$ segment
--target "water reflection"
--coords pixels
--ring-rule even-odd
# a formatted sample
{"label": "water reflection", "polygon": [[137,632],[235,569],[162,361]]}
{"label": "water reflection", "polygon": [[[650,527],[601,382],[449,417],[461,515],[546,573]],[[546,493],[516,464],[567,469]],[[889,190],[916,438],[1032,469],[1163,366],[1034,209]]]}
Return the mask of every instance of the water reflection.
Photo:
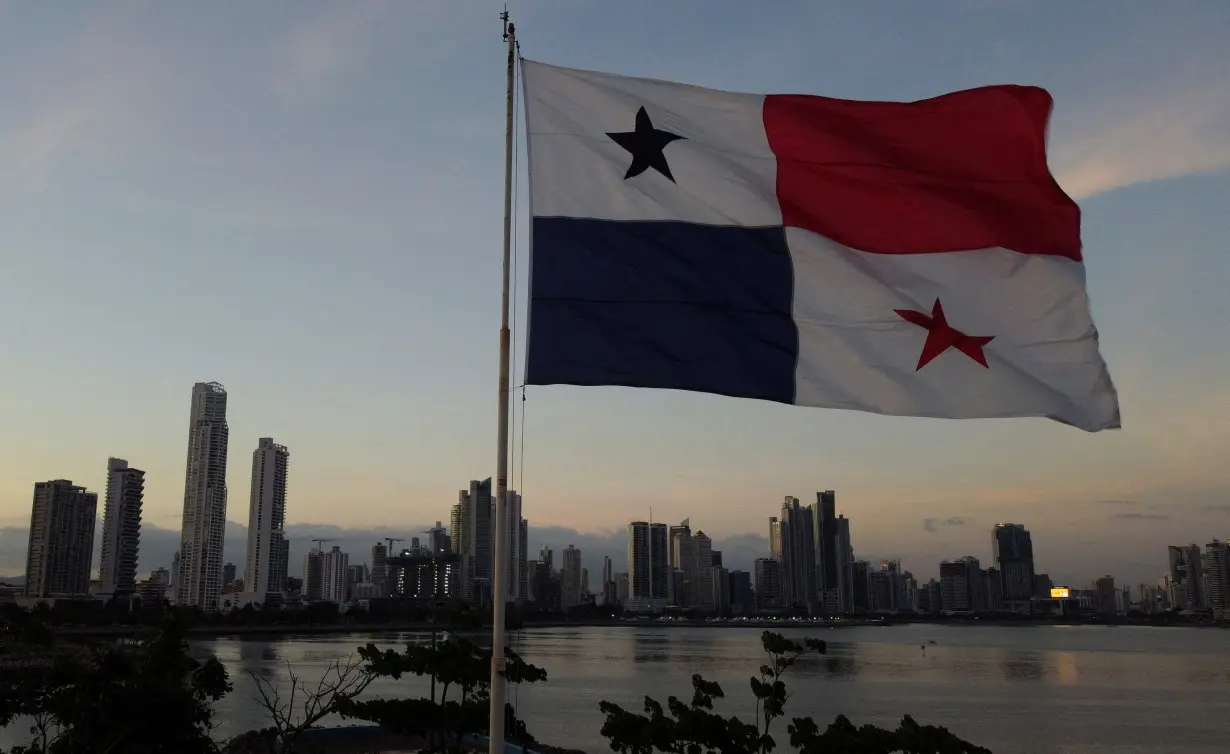
{"label": "water reflection", "polygon": [[279,665],[279,652],[280,642],[273,642],[265,638],[249,636],[240,636],[235,640],[238,645],[238,658],[236,671],[242,675],[254,674],[268,677]]}
{"label": "water reflection", "polygon": [[1077,686],[1080,680],[1079,665],[1076,653],[1067,651],[1049,653],[1054,665],[1054,681],[1060,686]]}
{"label": "water reflection", "polygon": [[[789,712],[829,720],[841,712],[856,722],[895,725],[906,712],[925,723],[940,724],[1000,754],[1067,754],[1100,750],[1185,754],[1223,752],[1230,710],[1230,698],[1220,694],[1230,676],[1230,632],[1175,629],[1132,633],[1101,628],[1067,631],[929,626],[918,629],[853,628],[825,633],[829,652],[800,659],[785,679],[792,696]],[[597,752],[605,749],[597,703],[605,698],[638,711],[647,693],[663,702],[670,694],[688,700],[693,672],[720,683],[728,696],[718,711],[743,716],[748,713],[748,679],[765,660],[758,629],[595,628],[539,629],[525,632],[509,643],[529,661],[548,669],[550,681],[509,691],[537,736],[553,744]],[[251,703],[254,690],[248,669],[263,669],[284,684],[284,659],[313,684],[331,660],[349,653],[369,637],[287,637],[278,641],[219,640],[215,651],[231,670],[236,692],[223,701],[223,735],[263,725]],[[427,692],[418,678],[382,684],[371,692],[376,696],[406,696]],[[214,642],[196,644],[193,650],[213,652]],[[1180,643],[1190,647],[1186,655],[1171,647]]]}
{"label": "water reflection", "polygon": [[857,675],[860,671],[857,659],[858,645],[847,642],[827,642],[826,654],[818,656],[807,656],[799,660],[797,664],[798,672],[807,675],[821,675],[835,677],[844,677]]}
{"label": "water reflection", "polygon": [[663,633],[653,634],[636,632],[632,638],[632,659],[635,664],[654,663],[664,663],[671,659],[670,645],[671,641],[669,636]]}
{"label": "water reflection", "polygon": [[1014,650],[1007,650],[1003,652],[1001,667],[1004,678],[1010,681],[1040,681],[1044,675],[1044,664],[1042,656],[1038,653],[1034,652]]}

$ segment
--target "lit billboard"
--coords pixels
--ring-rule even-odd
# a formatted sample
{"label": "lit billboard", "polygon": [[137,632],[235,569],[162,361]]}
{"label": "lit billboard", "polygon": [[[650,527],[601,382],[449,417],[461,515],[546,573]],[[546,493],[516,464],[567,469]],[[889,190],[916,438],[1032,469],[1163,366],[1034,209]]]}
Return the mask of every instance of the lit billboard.
{"label": "lit billboard", "polygon": [[1066,587],[1053,587],[1050,591],[1050,597],[1054,599],[1066,599],[1070,597],[1070,590]]}

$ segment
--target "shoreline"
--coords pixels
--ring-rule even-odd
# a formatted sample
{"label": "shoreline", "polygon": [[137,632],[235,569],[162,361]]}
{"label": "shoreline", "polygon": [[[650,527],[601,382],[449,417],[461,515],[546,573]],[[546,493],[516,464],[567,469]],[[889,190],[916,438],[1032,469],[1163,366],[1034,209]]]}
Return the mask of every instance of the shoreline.
{"label": "shoreline", "polygon": [[[750,628],[774,630],[793,629],[827,630],[858,627],[891,628],[910,625],[978,627],[983,626],[997,627],[1078,626],[1184,628],[1228,628],[1224,625],[1178,623],[1011,620],[979,619],[975,620],[926,621],[922,620],[850,620],[835,622],[798,623],[772,620],[734,622],[684,621],[655,621],[565,620],[528,623],[515,630],[523,631],[565,628],[649,628],[665,630],[684,628],[733,629]],[[250,636],[337,635],[366,633],[431,633],[431,622],[397,623],[351,623],[331,624],[236,626],[194,626],[188,629],[189,636],[203,638]],[[56,638],[74,638],[132,637],[153,634],[157,626],[54,626],[50,628]],[[438,625],[436,630],[465,635],[478,635],[491,631],[489,626],[453,630]]]}

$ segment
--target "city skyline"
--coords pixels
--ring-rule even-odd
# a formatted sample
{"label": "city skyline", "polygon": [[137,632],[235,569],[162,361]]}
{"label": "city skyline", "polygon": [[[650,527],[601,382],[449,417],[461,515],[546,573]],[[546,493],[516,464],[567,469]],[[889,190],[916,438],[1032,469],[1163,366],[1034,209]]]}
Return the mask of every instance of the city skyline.
{"label": "city skyline", "polygon": [[[852,560],[856,563],[892,562],[912,573],[921,581],[941,574],[943,564],[971,559],[993,563],[1001,569],[1003,584],[1002,596],[1005,602],[1023,599],[1027,586],[1013,587],[1013,583],[1030,583],[1034,574],[1033,544],[1029,531],[1020,524],[999,522],[990,527],[990,547],[976,547],[947,553],[937,560],[902,558],[899,554],[881,553],[874,546],[856,550],[851,546],[850,520],[843,516],[836,516],[835,560],[840,573],[849,568]],[[660,564],[655,564],[655,572],[667,568],[660,576],[666,594],[672,598],[680,595],[669,574],[677,570],[681,577],[689,568],[683,558],[698,557],[697,548],[680,550],[679,532],[684,532],[684,542],[706,542],[702,550],[714,553],[714,567],[724,564],[721,550],[725,550],[726,571],[755,571],[754,561],[765,558],[790,561],[792,556],[771,552],[769,539],[748,535],[712,541],[700,530],[691,536],[689,520],[685,520],[676,527],[655,521],[653,528],[659,531]],[[283,550],[294,563],[301,555],[306,569],[311,553],[328,554],[320,549],[321,543],[341,541],[331,552],[360,552],[360,565],[370,565],[361,559],[370,541],[376,539],[370,563],[373,574],[379,570],[377,551],[383,551],[390,532],[406,533],[405,529],[386,527],[359,533],[333,527],[315,527],[310,524],[288,524],[284,530]],[[522,550],[529,553],[528,542],[534,542],[537,549],[564,552],[574,549],[577,541],[584,545],[575,551],[588,550],[593,558],[619,563],[621,568],[631,570],[629,561],[618,561],[622,554],[632,555],[628,530],[649,525],[644,522],[632,522],[623,532],[611,532],[596,544],[594,536],[556,527],[535,527],[535,539],[528,539],[529,523],[522,517],[518,539]],[[1123,585],[1154,584],[1158,574],[1169,574],[1176,583],[1183,566],[1176,566],[1176,552],[1187,552],[1192,545],[1197,551],[1211,540],[1215,542],[1221,538],[1205,536],[1166,546],[1145,559],[1153,562],[1140,569],[1101,569],[1094,572],[1111,571],[1112,579],[1117,574]],[[144,576],[153,571],[167,572],[164,563],[174,565],[180,560],[166,557],[174,550],[177,557],[178,532],[147,526],[137,542],[130,538],[121,542],[125,550],[134,550],[139,546],[146,554],[135,570],[137,576]],[[221,570],[220,585],[228,584],[227,571],[239,576],[230,554],[237,551],[245,555],[250,533],[232,521],[225,539],[225,565]],[[824,597],[825,592],[834,588],[821,589],[825,558],[820,556],[821,548],[810,556],[816,565],[816,592],[830,611],[835,603],[840,610],[850,599],[848,588],[838,577],[837,586],[842,596]],[[105,516],[101,509],[90,527],[94,534],[93,545],[84,553],[88,556],[83,559],[79,550],[71,554],[74,562],[99,564],[98,554],[105,537]],[[1100,579],[1070,573],[1048,560],[1049,575],[1053,583],[1079,588],[1081,584],[1094,583]],[[35,486],[36,499],[34,516],[38,518],[39,490],[59,485],[96,499],[98,495],[68,480],[38,482]],[[814,527],[816,509],[835,500],[834,491],[816,491],[818,503],[800,508],[807,516],[806,527]],[[437,521],[435,526],[422,530],[433,547],[448,547],[451,539]],[[111,458],[108,463],[110,473],[129,471],[140,477],[141,471],[127,468],[123,460]],[[254,455],[254,460],[259,458],[262,450],[276,450],[281,455],[287,454],[284,447],[274,445],[269,438],[264,438]],[[418,543],[419,537],[395,537],[393,541]],[[486,486],[487,480],[473,480],[470,488]],[[14,551],[0,548],[0,562]],[[785,507],[798,504],[798,499],[787,496]],[[1024,568],[1018,576],[1014,571],[1015,564]],[[98,581],[99,593],[105,593],[105,585]],[[815,527],[815,537],[821,537],[821,527]],[[101,576],[101,570],[96,567],[91,575]],[[1023,532],[1023,541],[1011,533]],[[805,536],[801,540],[810,544],[811,539]],[[697,603],[708,604],[707,600],[700,598]],[[322,533],[333,535],[326,537],[314,536]],[[27,554],[24,550],[20,553],[24,559]],[[779,517],[769,517],[771,523]],[[693,554],[681,556],[681,551]],[[562,542],[569,542],[564,550]],[[695,596],[688,592],[689,600]]]}
{"label": "city skyline", "polygon": [[[493,474],[503,63],[490,8],[463,3],[351,7],[308,5],[291,20],[268,9],[220,11],[184,27],[179,11],[119,5],[80,13],[39,5],[22,11],[43,35],[0,29],[15,118],[0,131],[0,162],[14,178],[0,186],[10,233],[0,312],[15,327],[7,346],[10,388],[0,401],[9,431],[0,435],[0,545],[24,548],[32,482],[65,478],[101,493],[105,458],[118,455],[146,471],[142,530],[178,529],[182,522],[184,385],[215,378],[232,394],[230,429],[241,452],[271,434],[297,454],[291,520],[360,530],[445,519],[459,481]],[[1230,442],[1230,354],[1221,348],[1230,311],[1217,282],[1230,276],[1223,208],[1230,203],[1230,137],[1218,119],[1230,77],[1216,7],[1159,17],[1137,8],[1106,17],[1071,9],[930,7],[926,12],[865,8],[834,15],[795,4],[757,12],[683,2],[659,10],[655,29],[630,25],[636,14],[585,2],[567,8],[514,2],[526,55],[545,61],[746,91],[796,91],[859,98],[910,99],[1003,80],[1046,86],[1056,97],[1051,160],[1062,185],[1081,202],[1094,313],[1123,401],[1124,431],[1096,438],[1040,421],[949,422],[872,417],[675,393],[611,389],[540,388],[527,391],[524,449],[518,431],[511,487],[526,494],[532,554],[547,524],[606,538],[653,508],[656,522],[694,517],[714,539],[766,534],[763,516],[785,496],[836,488],[862,549],[914,564],[987,553],[987,529],[998,521],[1023,521],[1034,534],[1038,556],[1085,582],[1104,573],[1161,573],[1167,546],[1230,533],[1230,485],[1221,463]],[[230,465],[228,523],[245,524],[247,464]],[[47,279],[64,286],[67,308],[31,322]],[[919,33],[865,48],[848,41],[905,24]],[[221,37],[231,52],[203,69],[198,51]],[[222,557],[241,566],[245,554],[228,546]],[[141,559],[140,572],[171,564]],[[415,97],[395,96],[409,81]]]}

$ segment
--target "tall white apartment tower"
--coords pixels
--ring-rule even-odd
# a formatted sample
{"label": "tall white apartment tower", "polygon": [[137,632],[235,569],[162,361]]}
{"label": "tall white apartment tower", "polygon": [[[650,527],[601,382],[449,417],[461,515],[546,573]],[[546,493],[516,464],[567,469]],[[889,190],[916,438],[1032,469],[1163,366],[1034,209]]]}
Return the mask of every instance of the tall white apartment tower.
{"label": "tall white apartment tower", "polygon": [[136,579],[143,500],[144,471],[130,467],[125,459],[109,458],[102,526],[99,595],[130,596],[136,592]]}
{"label": "tall white apartment tower", "polygon": [[288,566],[288,543],[284,535],[289,452],[285,445],[276,444],[272,438],[260,438],[253,454],[246,568],[244,579],[244,591],[250,593],[252,601],[263,603],[279,599],[284,591]]}
{"label": "tall white apartment tower", "polygon": [[176,596],[178,605],[198,607],[205,612],[218,611],[227,500],[226,476],[228,435],[226,416],[227,393],[221,384],[211,382],[195,384],[193,388],[188,433],[185,489],[181,538],[179,576]]}
{"label": "tall white apartment tower", "polygon": [[322,554],[321,600],[339,603],[345,602],[347,598],[346,590],[349,565],[349,555],[341,550],[339,546],[335,546],[328,552]]}

